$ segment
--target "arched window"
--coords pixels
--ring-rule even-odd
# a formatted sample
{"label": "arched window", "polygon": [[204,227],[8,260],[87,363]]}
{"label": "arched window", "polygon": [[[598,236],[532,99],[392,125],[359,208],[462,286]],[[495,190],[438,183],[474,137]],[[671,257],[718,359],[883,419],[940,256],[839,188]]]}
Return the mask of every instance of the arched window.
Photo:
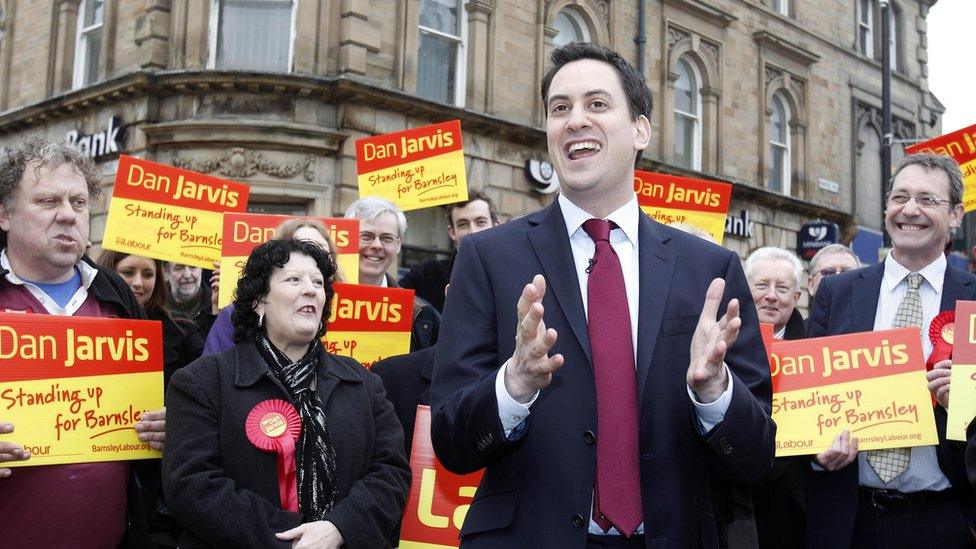
{"label": "arched window", "polygon": [[674,163],[688,169],[701,170],[701,115],[702,111],[701,100],[701,79],[696,66],[685,58],[680,58],[677,64],[677,70],[678,78],[675,82],[674,111]]}
{"label": "arched window", "polygon": [[791,140],[789,123],[791,118],[789,105],[781,93],[777,93],[772,96],[771,112],[769,120],[770,156],[769,187],[771,191],[786,195],[790,195],[790,174]]}
{"label": "arched window", "polygon": [[556,48],[575,42],[586,42],[590,41],[590,35],[587,25],[579,13],[572,9],[568,8],[564,8],[558,12],[554,21],[554,27],[558,30],[558,34],[553,38],[553,43]]}

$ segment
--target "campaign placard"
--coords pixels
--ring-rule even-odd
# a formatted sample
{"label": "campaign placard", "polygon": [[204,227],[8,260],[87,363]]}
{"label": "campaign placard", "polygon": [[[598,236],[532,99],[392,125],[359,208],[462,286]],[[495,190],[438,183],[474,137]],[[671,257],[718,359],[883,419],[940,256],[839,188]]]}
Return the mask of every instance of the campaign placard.
{"label": "campaign placard", "polygon": [[726,183],[634,170],[634,188],[641,209],[652,218],[667,225],[680,224],[690,225],[708,233],[719,244],[723,243],[724,232],[732,190],[732,186]]}
{"label": "campaign placard", "polygon": [[354,358],[368,368],[380,359],[408,353],[410,349],[410,339],[413,320],[413,310],[414,290],[338,283],[334,284],[335,294],[333,298],[324,343],[329,352]]}
{"label": "campaign placard", "polygon": [[467,188],[460,120],[445,122],[357,140],[356,145],[357,171],[360,196],[377,196],[392,201],[403,211],[424,208],[467,200]]}
{"label": "campaign placard", "polygon": [[901,328],[890,330],[788,341],[773,341],[770,365],[773,386],[772,417],[777,424],[776,457],[816,454],[830,447],[834,438],[845,429],[858,438],[860,450],[934,445],[938,443],[931,399],[928,391],[919,328]]}
{"label": "campaign placard", "polygon": [[80,317],[66,317],[38,314],[0,313],[0,418],[15,425],[15,433],[0,434],[0,439],[23,445],[32,454],[28,461],[5,462],[4,467],[13,467],[158,458],[162,455],[139,440],[133,426],[144,412],[163,408],[163,358],[160,322],[154,321]]}
{"label": "campaign placard", "polygon": [[[248,256],[255,247],[274,238],[277,228],[283,223],[296,217],[283,215],[236,213],[226,213],[223,217],[220,282],[218,301],[218,308],[224,308],[233,301],[233,294]],[[358,282],[359,260],[358,246],[359,238],[359,220],[355,219],[302,216],[297,216],[302,219],[312,219],[321,223],[329,232],[331,238],[336,247],[336,262],[344,280],[354,284]]]}
{"label": "campaign placard", "polygon": [[214,262],[220,259],[222,236],[222,219],[224,212],[245,212],[250,190],[247,185],[121,154],[108,213],[102,248],[211,269]]}
{"label": "campaign placard", "polygon": [[949,156],[956,160],[962,170],[964,187],[963,202],[965,212],[976,210],[976,125],[972,125],[954,132],[906,147],[905,151],[909,154],[921,152],[927,152]]}
{"label": "campaign placard", "polygon": [[956,305],[952,347],[952,365],[950,381],[951,391],[949,401],[946,436],[948,440],[966,441],[966,429],[976,414],[976,301],[957,301]]}
{"label": "campaign placard", "polygon": [[429,406],[418,405],[410,461],[412,476],[410,491],[402,522],[399,548],[404,549],[449,549],[458,547],[460,530],[472,499],[483,475],[483,470],[464,475],[457,475],[446,470],[434,454],[430,434],[431,419]]}

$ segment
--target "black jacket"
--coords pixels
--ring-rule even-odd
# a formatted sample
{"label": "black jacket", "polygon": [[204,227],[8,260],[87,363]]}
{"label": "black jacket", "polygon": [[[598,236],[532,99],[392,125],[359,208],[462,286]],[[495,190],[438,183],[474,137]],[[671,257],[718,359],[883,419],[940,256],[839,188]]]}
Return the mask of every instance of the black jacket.
{"label": "black jacket", "polygon": [[449,258],[441,260],[430,260],[416,265],[400,279],[399,284],[401,288],[414,289],[417,296],[430,303],[438,312],[442,314],[445,298],[445,288],[449,284],[455,256],[452,254]]}
{"label": "black jacket", "polygon": [[388,398],[391,402],[404,431],[404,446],[405,454],[409,459],[416,417],[416,409],[419,404],[430,405],[430,387],[434,357],[436,347],[430,347],[425,349],[407,354],[390,357],[377,362],[372,366],[371,371],[380,377],[384,384]]}
{"label": "black jacket", "polygon": [[[179,547],[291,547],[291,543],[277,540],[273,535],[304,523],[303,514],[282,510],[278,491],[276,455],[256,449],[247,438],[243,425],[250,411],[260,402],[270,399],[289,399],[286,391],[272,375],[253,342],[245,342],[226,352],[205,356],[175,373],[168,391],[168,430],[163,462],[163,486],[169,508],[185,530]],[[339,529],[347,548],[389,547],[388,536],[403,512],[411,474],[402,449],[402,432],[379,378],[348,357],[335,356],[322,351],[315,387],[323,403],[336,451],[339,495],[334,509],[325,517]]]}

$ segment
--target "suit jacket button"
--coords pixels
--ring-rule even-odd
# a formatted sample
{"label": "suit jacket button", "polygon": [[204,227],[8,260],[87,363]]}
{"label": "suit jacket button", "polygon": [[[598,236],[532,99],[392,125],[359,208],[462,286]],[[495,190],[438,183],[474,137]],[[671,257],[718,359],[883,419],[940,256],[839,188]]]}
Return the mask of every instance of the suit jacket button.
{"label": "suit jacket button", "polygon": [[585,525],[584,516],[578,513],[572,516],[572,525],[578,528],[583,528]]}
{"label": "suit jacket button", "polygon": [[585,430],[583,434],[583,439],[586,445],[592,445],[595,443],[596,437],[592,430]]}

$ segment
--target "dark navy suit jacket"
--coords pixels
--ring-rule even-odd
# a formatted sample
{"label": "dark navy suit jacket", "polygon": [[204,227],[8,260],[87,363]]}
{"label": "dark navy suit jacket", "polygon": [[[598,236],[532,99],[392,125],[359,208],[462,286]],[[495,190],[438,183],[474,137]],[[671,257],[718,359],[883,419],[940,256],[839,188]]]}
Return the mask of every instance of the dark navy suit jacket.
{"label": "dark navy suit jacket", "polygon": [[[597,426],[595,389],[586,319],[564,219],[557,201],[545,209],[466,238],[457,256],[436,356],[431,390],[433,443],[439,459],[451,470],[462,473],[487,468],[465,520],[461,534],[463,547],[585,547],[594,484]],[[719,539],[709,490],[716,474],[741,482],[755,481],[770,469],[776,428],[769,416],[771,393],[769,370],[750,293],[738,258],[733,252],[658,223],[640,213],[638,254],[640,263],[637,363],[638,367],[640,479],[647,547],[716,547]],[[537,272],[546,276],[545,323],[560,334],[552,353],[562,353],[566,361],[538,397],[520,435],[506,440],[498,414],[494,380],[499,367],[514,352],[517,302],[523,288]],[[704,434],[685,385],[690,344],[710,281],[718,276],[728,282],[721,311],[732,297],[740,300],[742,331],[725,358],[734,379],[731,403],[723,422]]]}
{"label": "dark navy suit jacket", "polygon": [[[828,277],[821,282],[814,300],[809,321],[808,337],[813,337],[873,331],[874,324],[884,272],[884,262],[872,266]],[[852,540],[857,508],[858,462],[855,461],[844,469],[834,472],[811,470],[808,485],[807,548],[825,548],[848,547]],[[940,443],[937,449],[939,465],[959,496],[964,512],[972,518],[972,490],[967,480],[961,445],[945,439],[946,411],[940,406],[935,406],[935,417]],[[947,265],[940,307],[941,311],[955,310],[956,300],[976,300],[976,276]]]}

